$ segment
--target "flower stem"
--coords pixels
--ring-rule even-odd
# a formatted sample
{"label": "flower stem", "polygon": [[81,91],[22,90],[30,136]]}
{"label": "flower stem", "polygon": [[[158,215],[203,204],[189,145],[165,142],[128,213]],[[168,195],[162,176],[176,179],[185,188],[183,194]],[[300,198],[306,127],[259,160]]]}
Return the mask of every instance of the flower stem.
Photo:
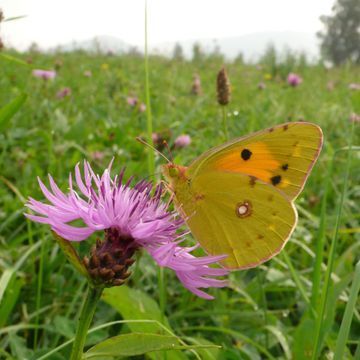
{"label": "flower stem", "polygon": [[[153,130],[152,115],[151,109],[150,92],[149,69],[148,58],[149,58],[148,53],[148,36],[147,27],[148,29],[147,22],[147,3],[145,0],[145,47],[144,51],[145,71],[145,85],[146,101],[147,135],[147,143],[153,146],[152,134]],[[153,151],[148,151],[148,168],[149,176],[153,177],[155,172],[155,161],[154,157],[155,155]]]}
{"label": "flower stem", "polygon": [[222,110],[223,126],[224,131],[225,141],[228,141],[229,139],[228,132],[227,115],[226,106],[222,105],[224,106],[221,106]]}
{"label": "flower stem", "polygon": [[92,321],[96,306],[101,295],[103,291],[103,288],[95,288],[89,285],[86,295],[85,299],[83,303],[80,315],[78,322],[76,333],[71,354],[70,360],[81,360],[82,356],[88,329]]}

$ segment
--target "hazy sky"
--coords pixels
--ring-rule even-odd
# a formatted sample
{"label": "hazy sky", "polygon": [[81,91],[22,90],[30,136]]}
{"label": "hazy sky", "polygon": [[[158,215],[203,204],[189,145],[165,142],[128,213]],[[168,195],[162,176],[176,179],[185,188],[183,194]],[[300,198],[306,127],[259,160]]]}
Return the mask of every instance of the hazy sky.
{"label": "hazy sky", "polygon": [[[314,33],[322,28],[318,17],[323,14],[330,14],[334,0],[180,0],[148,0],[149,42],[153,44],[171,41],[207,38],[218,38],[243,35],[256,32],[273,31],[292,31]],[[2,23],[1,33],[5,40],[18,47],[24,48],[34,40],[42,47],[54,46],[60,43],[66,43],[76,40],[90,39],[98,35],[108,35],[115,36],[133,45],[142,46],[144,37],[144,0],[0,0],[0,5],[6,17],[22,15],[28,15],[24,19]]]}

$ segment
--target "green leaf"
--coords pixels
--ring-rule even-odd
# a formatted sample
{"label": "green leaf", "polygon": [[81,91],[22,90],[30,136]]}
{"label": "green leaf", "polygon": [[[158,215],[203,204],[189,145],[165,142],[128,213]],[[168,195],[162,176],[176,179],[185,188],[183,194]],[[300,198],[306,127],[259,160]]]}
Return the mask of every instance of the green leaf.
{"label": "green leaf", "polygon": [[0,109],[0,131],[1,131],[5,128],[6,124],[14,115],[21,107],[25,101],[27,97],[27,95],[25,94],[21,94],[16,98],[12,101]]}
{"label": "green leaf", "polygon": [[160,351],[174,349],[185,349],[189,347],[180,345],[178,339],[172,336],[146,333],[132,333],[116,336],[108,339],[96,345],[88,350],[84,356],[85,359],[90,359],[125,356],[132,356],[144,354],[154,351]]}
{"label": "green leaf", "polygon": [[86,268],[82,262],[78,254],[72,245],[71,242],[64,239],[58,235],[54,232],[52,232],[55,239],[64,253],[69,262],[75,267],[77,271],[81,273],[84,276],[90,281],[91,281],[91,279],[88,272]]}
{"label": "green leaf", "polygon": [[283,333],[278,327],[269,325],[265,327],[265,328],[275,336],[280,344],[284,352],[285,358],[287,359],[291,359],[291,356],[290,347],[287,340],[286,336]]}
{"label": "green leaf", "polygon": [[24,18],[28,17],[26,16],[28,15],[19,15],[21,16],[17,16],[6,18],[2,21],[7,22],[17,20]]}
{"label": "green leaf", "polygon": [[66,317],[57,315],[54,320],[54,325],[57,332],[62,335],[68,339],[74,337],[75,333],[75,323],[73,320]]}
{"label": "green leaf", "polygon": [[185,340],[189,343],[196,345],[201,345],[210,346],[207,348],[201,349],[197,349],[197,352],[202,360],[214,360],[218,359],[221,347],[216,345],[213,343],[203,338],[197,337],[185,337],[187,338]]}
{"label": "green leaf", "polygon": [[[167,318],[162,319],[161,311],[157,303],[145,293],[140,290],[132,289],[125,285],[118,287],[106,288],[103,293],[102,299],[109,304],[119,312],[125,320],[154,320],[164,324],[168,328],[170,328]],[[145,333],[155,333],[160,331],[159,325],[152,323],[132,323],[130,322],[127,324],[131,331]],[[182,353],[174,352],[167,353],[169,359],[187,359]]]}
{"label": "green leaf", "polygon": [[2,52],[1,54],[0,52],[0,57],[4,59],[17,64],[22,65],[29,67],[31,66],[26,62],[21,59],[18,58],[9,54]]}
{"label": "green leaf", "polygon": [[295,331],[293,349],[293,359],[311,359],[313,352],[313,346],[316,329],[315,324],[316,326],[315,320],[311,318],[307,315],[302,321]]}
{"label": "green leaf", "polygon": [[[109,304],[119,312],[125,320],[155,320],[162,323],[161,311],[157,303],[145,293],[140,290],[130,288],[124,285],[120,287],[105,288],[101,299]],[[129,323],[128,326],[134,332],[139,331],[147,333],[154,333],[159,331],[159,326],[151,323]],[[164,320],[164,325],[169,327],[168,321]]]}
{"label": "green leaf", "polygon": [[24,254],[15,264],[15,265],[4,270],[4,271],[1,276],[0,281],[0,304],[2,304],[2,301],[6,290],[11,280],[14,275],[21,267],[25,261],[31,253],[39,248],[42,242],[38,242],[30,247]]}
{"label": "green leaf", "polygon": [[9,333],[9,339],[10,347],[13,355],[14,354],[16,358],[16,359],[20,359],[27,360],[31,358],[32,354],[32,350],[28,348],[27,348],[25,339],[13,333]]}
{"label": "green leaf", "polygon": [[[15,277],[10,274],[11,278],[7,286],[7,290],[4,295],[0,304],[0,328],[4,326],[7,322],[8,318],[15,306],[19,296],[21,288],[23,287],[25,283],[24,279]],[[6,269],[4,272],[8,273],[9,269]]]}

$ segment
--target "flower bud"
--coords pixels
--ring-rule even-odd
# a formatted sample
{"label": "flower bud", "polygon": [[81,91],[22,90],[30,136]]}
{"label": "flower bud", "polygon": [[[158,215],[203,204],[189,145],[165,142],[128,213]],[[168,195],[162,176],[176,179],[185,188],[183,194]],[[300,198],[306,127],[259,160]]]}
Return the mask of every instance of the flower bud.
{"label": "flower bud", "polygon": [[92,247],[90,257],[83,257],[83,263],[87,269],[94,283],[94,284],[107,287],[118,286],[124,284],[125,280],[132,274],[128,270],[131,265],[136,261],[132,258],[136,251],[139,247],[131,236],[121,234],[116,228],[110,228],[105,231],[105,241],[98,239],[95,245]]}
{"label": "flower bud", "polygon": [[224,67],[219,71],[219,72],[217,76],[217,96],[218,102],[219,104],[224,106],[228,104],[230,100],[230,92],[231,94],[230,88],[230,84],[228,76]]}

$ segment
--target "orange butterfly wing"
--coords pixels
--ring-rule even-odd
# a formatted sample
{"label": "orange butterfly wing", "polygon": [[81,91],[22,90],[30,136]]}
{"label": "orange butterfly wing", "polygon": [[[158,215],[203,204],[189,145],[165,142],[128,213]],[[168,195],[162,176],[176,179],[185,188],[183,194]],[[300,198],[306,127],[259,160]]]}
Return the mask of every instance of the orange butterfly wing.
{"label": "orange butterfly wing", "polygon": [[[289,199],[294,199],[301,191],[321,150],[323,139],[321,128],[314,124],[303,122],[294,122],[273,127],[242,138],[235,139],[223,145],[211,149],[200,156],[189,167],[189,174],[193,179],[199,171],[210,170],[247,174],[274,186],[287,195]],[[249,178],[250,185],[255,179]]]}

